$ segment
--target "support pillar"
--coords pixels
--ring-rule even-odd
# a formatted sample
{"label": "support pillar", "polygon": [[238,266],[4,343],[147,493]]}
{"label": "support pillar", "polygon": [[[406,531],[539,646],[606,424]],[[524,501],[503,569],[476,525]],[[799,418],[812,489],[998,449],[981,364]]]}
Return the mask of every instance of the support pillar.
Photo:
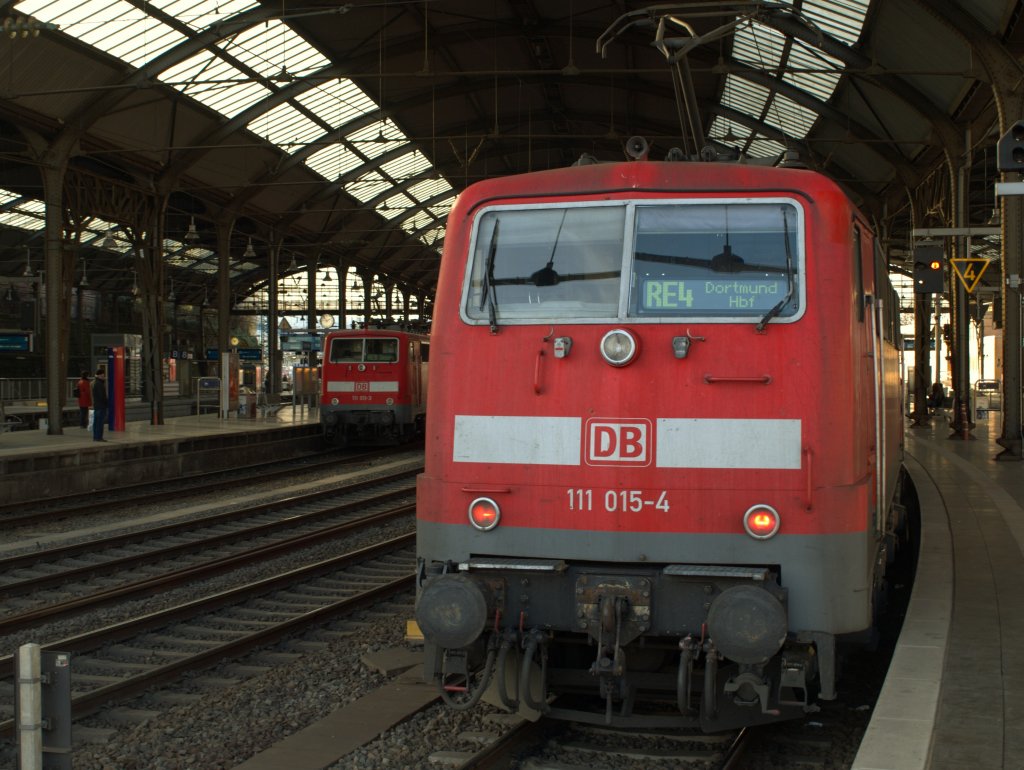
{"label": "support pillar", "polygon": [[231,307],[230,286],[230,245],[234,219],[217,221],[216,228],[218,259],[218,288],[216,301],[218,331],[217,338],[218,352],[221,361],[231,351],[230,336],[230,311]]}
{"label": "support pillar", "polygon": [[62,351],[67,342],[61,332],[63,285],[62,243],[63,221],[62,189],[66,166],[66,161],[43,162],[41,167],[45,208],[45,251],[46,329],[46,351],[48,435],[62,435],[64,385],[67,374]]}
{"label": "support pillar", "polygon": [[267,289],[268,303],[266,320],[267,332],[267,370],[264,378],[265,382],[258,384],[265,386],[268,393],[278,394],[281,390],[281,364],[278,343],[279,338],[278,297],[279,267],[281,248],[283,240],[275,234],[272,234],[268,255],[268,276]]}

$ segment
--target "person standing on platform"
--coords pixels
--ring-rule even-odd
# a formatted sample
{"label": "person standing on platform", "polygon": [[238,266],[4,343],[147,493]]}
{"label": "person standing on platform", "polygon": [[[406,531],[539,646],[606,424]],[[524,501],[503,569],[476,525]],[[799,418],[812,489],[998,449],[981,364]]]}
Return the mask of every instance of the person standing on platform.
{"label": "person standing on platform", "polygon": [[103,368],[98,368],[91,389],[93,412],[93,441],[106,441],[103,437],[104,424],[106,421],[109,404],[105,372]]}
{"label": "person standing on platform", "polygon": [[86,371],[82,371],[80,380],[76,384],[77,397],[80,414],[80,427],[87,430],[88,426],[89,409],[92,407],[91,388],[91,384],[89,380],[89,373]]}

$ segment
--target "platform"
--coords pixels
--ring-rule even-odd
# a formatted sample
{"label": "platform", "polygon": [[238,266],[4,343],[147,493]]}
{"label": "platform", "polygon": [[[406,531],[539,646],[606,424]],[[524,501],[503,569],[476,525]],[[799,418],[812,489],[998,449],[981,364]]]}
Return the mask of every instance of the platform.
{"label": "platform", "polygon": [[317,448],[320,437],[319,414],[315,409],[286,405],[274,411],[260,412],[254,417],[240,417],[233,413],[225,419],[213,413],[167,418],[162,426],[140,421],[127,422],[124,431],[104,430],[104,442],[93,442],[91,430],[65,426],[61,435],[51,435],[42,430],[23,430],[0,434],[0,504],[37,497],[43,489],[46,497],[85,491],[123,484],[125,474],[130,473],[135,481],[155,480],[271,459],[283,442],[297,450]]}
{"label": "platform", "polygon": [[928,428],[907,428],[907,464],[918,491],[922,512],[921,556],[911,603],[886,681],[853,770],[997,770],[1024,767],[1024,555],[1024,467],[1024,462],[997,462],[999,422],[979,423],[972,440],[953,439],[944,419],[934,419]]}

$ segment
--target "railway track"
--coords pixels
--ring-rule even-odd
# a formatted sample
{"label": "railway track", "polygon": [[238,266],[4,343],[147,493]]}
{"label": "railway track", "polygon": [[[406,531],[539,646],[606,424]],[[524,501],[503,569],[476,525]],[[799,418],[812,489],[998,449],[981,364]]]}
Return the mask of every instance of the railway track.
{"label": "railway track", "polygon": [[[281,574],[72,637],[41,644],[43,648],[73,653],[71,714],[76,718],[95,713],[113,701],[123,700],[213,665],[239,657],[381,601],[413,590],[414,534],[409,533]],[[0,704],[0,736],[11,737],[13,730],[13,686],[5,686]],[[10,672],[12,662],[9,656],[0,659],[0,671]],[[10,673],[0,681],[10,681]]]}
{"label": "railway track", "polygon": [[606,728],[547,720],[531,722],[496,713],[487,721],[496,727],[495,732],[470,732],[455,736],[454,748],[432,754],[428,761],[439,764],[448,763],[460,770],[648,770],[729,770],[736,767],[747,746],[748,730],[709,735],[688,731],[644,731]]}
{"label": "railway track", "polygon": [[[228,571],[260,558],[268,558],[364,527],[413,514],[415,469],[348,485],[340,489],[303,495],[205,517],[0,559],[0,601],[8,610],[0,616],[0,637],[54,619],[135,596],[144,596],[182,584]],[[103,585],[95,585],[98,578],[104,578]]]}
{"label": "railway track", "polygon": [[161,496],[177,500],[221,490],[242,487],[257,481],[262,482],[283,478],[288,479],[298,474],[314,473],[346,466],[372,462],[392,455],[410,451],[414,446],[406,445],[353,454],[335,449],[288,459],[183,476],[170,480],[133,483],[89,493],[45,498],[28,502],[22,501],[0,505],[0,525],[7,530],[44,524],[50,526],[55,522],[109,509],[113,506],[123,509],[138,505],[148,505]]}

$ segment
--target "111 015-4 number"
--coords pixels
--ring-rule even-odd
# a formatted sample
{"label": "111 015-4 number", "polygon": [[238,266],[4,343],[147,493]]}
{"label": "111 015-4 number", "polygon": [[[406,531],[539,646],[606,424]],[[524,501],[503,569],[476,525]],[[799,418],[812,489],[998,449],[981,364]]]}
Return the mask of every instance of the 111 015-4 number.
{"label": "111 015-4 number", "polygon": [[670,509],[667,492],[663,490],[658,493],[656,498],[650,493],[651,497],[646,497],[643,490],[608,490],[603,493],[585,488],[571,488],[566,490],[570,511],[581,511],[586,512],[594,510],[594,501],[596,496],[599,503],[603,502],[603,509],[608,513],[623,512],[631,512],[638,513],[648,507],[667,513]]}

